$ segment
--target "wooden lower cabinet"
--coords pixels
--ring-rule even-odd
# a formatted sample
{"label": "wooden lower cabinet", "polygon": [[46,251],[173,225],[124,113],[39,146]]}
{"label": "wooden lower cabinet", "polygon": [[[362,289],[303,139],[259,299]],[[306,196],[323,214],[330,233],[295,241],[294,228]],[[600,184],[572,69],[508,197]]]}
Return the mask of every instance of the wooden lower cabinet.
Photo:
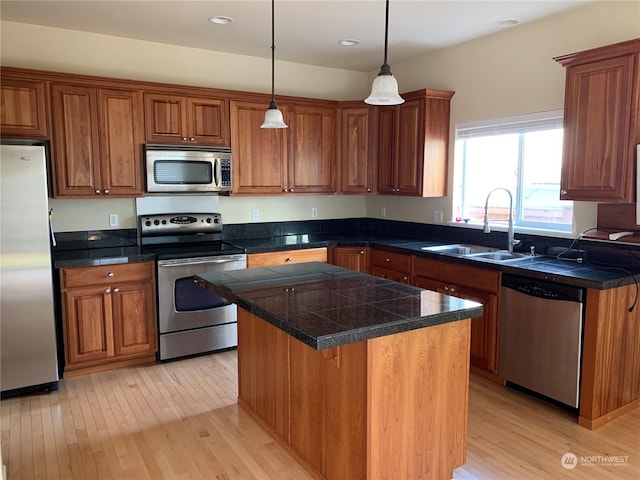
{"label": "wooden lower cabinet", "polygon": [[467,319],[322,350],[313,349],[245,310],[239,308],[238,343],[239,403],[271,433],[277,441],[290,451],[315,478],[340,479],[422,478],[432,480],[450,479],[455,468],[465,463],[467,426],[470,323]]}
{"label": "wooden lower cabinet", "polygon": [[371,264],[370,271],[372,275],[402,283],[409,284],[411,281],[411,256],[380,250],[373,248],[370,252],[370,260]]}
{"label": "wooden lower cabinet", "polygon": [[61,270],[62,300],[65,359],[65,375],[69,376],[114,368],[120,366],[154,362],[157,348],[157,330],[156,326],[154,268],[153,262],[93,267],[67,268]]}
{"label": "wooden lower cabinet", "polygon": [[471,319],[471,338],[470,359],[475,371],[482,374],[488,373],[491,378],[497,381],[501,381],[498,376],[499,301],[500,281],[500,272],[453,264],[419,257],[414,258],[414,273],[413,284],[419,287],[478,302],[483,305],[483,316]]}
{"label": "wooden lower cabinet", "polygon": [[321,262],[327,262],[328,255],[326,246],[318,248],[302,249],[250,254],[247,257],[247,267],[249,268],[299,263],[316,261]]}
{"label": "wooden lower cabinet", "polygon": [[334,247],[330,249],[330,262],[334,265],[364,273],[369,273],[369,247]]}

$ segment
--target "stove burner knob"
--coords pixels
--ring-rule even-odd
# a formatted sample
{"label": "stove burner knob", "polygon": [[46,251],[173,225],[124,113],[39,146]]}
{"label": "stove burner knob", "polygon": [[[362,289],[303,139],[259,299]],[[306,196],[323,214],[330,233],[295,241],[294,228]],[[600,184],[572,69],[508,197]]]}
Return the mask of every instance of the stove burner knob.
{"label": "stove burner knob", "polygon": [[159,220],[155,220],[154,223],[154,225],[158,226],[160,224]]}
{"label": "stove burner knob", "polygon": [[211,218],[207,218],[206,221],[206,222],[210,224],[211,222],[212,224],[212,220]]}
{"label": "stove burner knob", "polygon": [[166,220],[162,220],[162,224],[165,225],[167,224],[167,221]]}
{"label": "stove burner knob", "polygon": [[220,218],[215,218],[214,222],[215,224],[219,224],[220,222]]}
{"label": "stove burner knob", "polygon": [[151,226],[152,222],[151,224],[151,221],[147,220],[145,223],[145,224],[147,227]]}

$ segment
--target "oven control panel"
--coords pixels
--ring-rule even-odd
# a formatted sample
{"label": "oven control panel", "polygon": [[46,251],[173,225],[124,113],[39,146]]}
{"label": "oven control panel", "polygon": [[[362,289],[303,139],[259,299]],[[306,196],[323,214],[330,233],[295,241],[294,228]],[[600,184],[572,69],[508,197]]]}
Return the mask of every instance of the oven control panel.
{"label": "oven control panel", "polygon": [[142,215],[138,217],[140,232],[141,237],[157,235],[175,235],[205,233],[217,233],[222,231],[222,221],[220,213],[182,213],[180,214],[164,214]]}

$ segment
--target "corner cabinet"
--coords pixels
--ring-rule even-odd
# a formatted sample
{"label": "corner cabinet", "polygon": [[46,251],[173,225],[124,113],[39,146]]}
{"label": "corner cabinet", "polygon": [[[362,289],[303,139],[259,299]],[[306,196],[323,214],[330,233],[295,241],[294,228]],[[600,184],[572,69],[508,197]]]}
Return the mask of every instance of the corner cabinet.
{"label": "corner cabinet", "polygon": [[376,170],[376,144],[374,140],[376,136],[376,120],[377,112],[373,106],[362,106],[362,102],[341,102],[339,111],[340,167],[340,193],[351,194],[370,194],[376,192],[375,176]]}
{"label": "corner cabinet", "polygon": [[145,123],[146,141],[152,143],[192,144],[197,145],[230,146],[229,101],[224,98],[194,97],[161,93],[145,92],[144,98],[145,106]]}
{"label": "corner cabinet", "polygon": [[455,92],[430,89],[423,89],[402,95],[406,102],[397,106],[380,107],[378,121],[378,193],[409,196],[440,197],[447,195],[447,180],[450,119],[450,101]]}
{"label": "corner cabinet", "polygon": [[53,142],[54,196],[58,198],[77,197],[131,197],[143,195],[143,171],[142,156],[143,134],[142,99],[140,91],[98,88],[74,84],[53,83],[51,88],[53,121]]}
{"label": "corner cabinet", "polygon": [[640,140],[640,38],[629,41],[554,58],[567,69],[566,72],[564,119],[564,136],[561,187],[561,199],[572,200],[608,202],[635,202],[634,181],[636,146]]}
{"label": "corner cabinet", "polygon": [[5,137],[47,138],[49,136],[48,111],[49,98],[48,93],[48,82],[28,78],[14,77],[4,68],[1,73],[2,81],[0,88],[0,136]]}
{"label": "corner cabinet", "polygon": [[61,269],[62,306],[65,359],[65,377],[120,367],[154,362],[157,349],[157,336],[155,306],[154,262],[137,263],[90,267],[66,268]]}
{"label": "corner cabinet", "polygon": [[336,193],[336,174],[337,169],[336,154],[336,109],[319,105],[301,105],[293,104],[288,107],[289,115],[289,131],[288,182],[285,192],[294,193]]}

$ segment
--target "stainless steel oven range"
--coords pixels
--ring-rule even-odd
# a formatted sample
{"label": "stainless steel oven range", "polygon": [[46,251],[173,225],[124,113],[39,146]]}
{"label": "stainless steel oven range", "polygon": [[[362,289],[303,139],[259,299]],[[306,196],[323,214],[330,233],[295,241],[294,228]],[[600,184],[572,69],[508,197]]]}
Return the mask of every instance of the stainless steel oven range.
{"label": "stainless steel oven range", "polygon": [[144,214],[138,217],[139,238],[142,251],[156,254],[157,264],[158,330],[159,334],[159,361],[230,348],[237,346],[237,308],[219,296],[199,286],[194,280],[193,275],[217,271],[246,268],[246,254],[244,249],[222,240],[222,219],[219,213]]}

